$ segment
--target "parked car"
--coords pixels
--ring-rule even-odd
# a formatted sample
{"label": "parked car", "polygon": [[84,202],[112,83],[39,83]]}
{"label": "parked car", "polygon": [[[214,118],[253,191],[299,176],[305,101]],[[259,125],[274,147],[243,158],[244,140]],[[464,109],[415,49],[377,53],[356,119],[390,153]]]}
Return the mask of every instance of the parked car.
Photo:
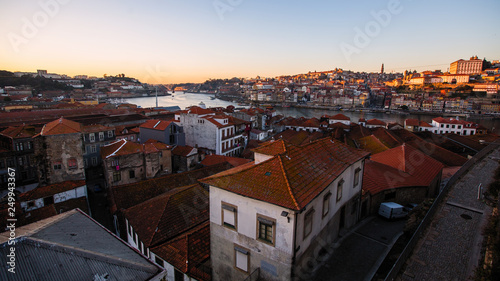
{"label": "parked car", "polygon": [[394,202],[385,202],[380,205],[378,213],[381,216],[388,219],[394,219],[406,217],[409,213],[405,211],[403,206]]}

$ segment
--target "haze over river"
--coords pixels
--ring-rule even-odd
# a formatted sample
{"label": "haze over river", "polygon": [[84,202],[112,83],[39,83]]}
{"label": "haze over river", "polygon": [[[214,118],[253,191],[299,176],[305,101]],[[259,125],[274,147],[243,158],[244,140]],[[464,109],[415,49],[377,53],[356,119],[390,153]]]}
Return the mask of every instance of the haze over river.
{"label": "haze over river", "polygon": [[[437,115],[425,115],[407,114],[409,115],[396,114],[376,113],[361,111],[343,111],[318,109],[300,108],[289,107],[287,108],[275,107],[276,112],[285,116],[300,117],[302,116],[308,118],[314,117],[318,118],[325,114],[332,115],[341,113],[351,118],[351,121],[356,122],[361,118],[370,119],[374,118],[388,122],[396,122],[400,124],[404,124],[404,119],[413,118],[428,122],[430,123]],[[226,107],[233,104],[236,108],[243,107],[231,102],[218,99],[212,99],[214,94],[179,93],[175,93],[171,96],[158,96],[158,103],[159,107],[179,106],[182,110],[189,106],[198,105],[202,102],[208,107]],[[466,120],[475,122],[480,124],[491,130],[495,133],[500,134],[500,119],[486,118],[467,118]],[[135,104],[143,108],[156,107],[156,97],[140,97],[134,98],[124,99],[124,102]]]}

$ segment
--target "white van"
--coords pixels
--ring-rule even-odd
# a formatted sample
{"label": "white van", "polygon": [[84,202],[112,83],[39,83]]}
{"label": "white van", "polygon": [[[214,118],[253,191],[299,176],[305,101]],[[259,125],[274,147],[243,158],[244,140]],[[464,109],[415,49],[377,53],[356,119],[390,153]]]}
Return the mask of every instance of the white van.
{"label": "white van", "polygon": [[408,213],[404,211],[404,207],[402,205],[392,202],[383,202],[385,203],[381,203],[378,213],[379,215],[388,219],[394,219],[406,217]]}

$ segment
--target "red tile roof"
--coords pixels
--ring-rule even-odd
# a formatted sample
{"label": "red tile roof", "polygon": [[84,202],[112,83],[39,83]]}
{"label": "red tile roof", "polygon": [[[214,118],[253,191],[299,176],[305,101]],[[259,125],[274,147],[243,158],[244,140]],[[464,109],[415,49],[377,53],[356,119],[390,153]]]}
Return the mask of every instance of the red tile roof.
{"label": "red tile roof", "polygon": [[348,117],[340,113],[333,116],[330,116],[329,119],[336,120],[343,120],[350,121],[350,117]]}
{"label": "red tile roof", "polygon": [[231,168],[231,164],[226,163],[220,164],[182,173],[172,174],[157,178],[142,181],[135,183],[125,185],[110,187],[109,197],[111,205],[111,210],[114,214],[117,210],[126,209],[171,190],[174,188],[190,185],[197,183],[197,180]]}
{"label": "red tile roof", "polygon": [[195,150],[196,149],[190,146],[182,146],[178,145],[172,150],[172,154],[175,155],[186,157],[192,153],[194,153]]}
{"label": "red tile roof", "polygon": [[385,145],[390,148],[394,148],[395,147],[403,144],[403,142],[399,137],[392,133],[392,130],[388,130],[384,128],[379,127],[371,130],[373,130],[372,132],[374,136],[378,139]]}
{"label": "red tile roof", "polygon": [[433,118],[432,120],[439,123],[450,124],[465,124],[466,122],[462,120],[458,120],[454,118],[450,118],[436,117],[438,118]]}
{"label": "red tile roof", "polygon": [[42,129],[40,134],[43,136],[51,135],[66,134],[79,133],[83,130],[81,124],[61,117],[61,118],[58,119],[44,125]]}
{"label": "red tile roof", "polygon": [[286,146],[285,142],[281,139],[277,140],[271,140],[267,142],[264,143],[258,147],[252,150],[256,153],[258,153],[268,155],[272,155],[272,156],[280,154],[286,151]]}
{"label": "red tile roof", "polygon": [[220,155],[207,155],[203,161],[200,163],[205,166],[209,166],[227,162],[233,166],[234,167],[235,167],[251,162],[251,160],[242,158],[232,157]]}
{"label": "red tile roof", "polygon": [[37,130],[36,128],[32,126],[22,125],[23,126],[9,127],[2,131],[0,133],[1,134],[5,136],[9,137],[13,139],[22,138],[29,138],[34,136],[40,129]]}
{"label": "red tile roof", "polygon": [[386,124],[385,122],[377,119],[370,119],[366,121],[366,124],[369,125],[378,125],[385,126]]}
{"label": "red tile roof", "polygon": [[21,194],[20,197],[21,201],[28,201],[36,199],[42,198],[63,192],[67,191],[72,190],[78,187],[85,186],[86,184],[84,180],[77,181],[67,181],[63,182],[36,188],[30,191]]}
{"label": "red tile roof", "polygon": [[163,131],[174,121],[168,121],[152,119],[147,121],[140,126],[140,128],[144,128],[158,130]]}
{"label": "red tile roof", "polygon": [[193,185],[177,188],[141,203],[130,208],[125,211],[125,216],[138,235],[140,240],[144,243],[146,247],[150,247],[161,244],[198,225],[209,220],[208,192],[198,184]]}
{"label": "red tile roof", "polygon": [[210,114],[214,114],[215,112],[211,110],[207,109],[204,109],[200,107],[196,106],[193,106],[188,109],[184,111],[189,114],[205,115]]}
{"label": "red tile roof", "polygon": [[286,152],[258,164],[250,163],[229,170],[201,180],[201,182],[238,194],[284,207],[295,210],[301,210],[339,176],[347,167],[369,155],[369,153],[346,146],[338,141],[325,138],[303,146],[290,146],[286,148]]}
{"label": "red tile roof", "polygon": [[144,147],[140,144],[134,142],[130,142],[126,140],[122,139],[112,143],[108,145],[102,146],[100,152],[103,159],[116,156],[133,154],[142,152]]}
{"label": "red tile roof", "polygon": [[420,122],[418,119],[406,119],[405,122],[405,126],[419,126]]}
{"label": "red tile roof", "polygon": [[424,183],[429,183],[427,185],[434,179],[436,175],[440,173],[444,166],[442,163],[426,155],[417,149],[410,145],[401,145],[401,146],[394,148],[385,151],[371,156],[371,160],[387,165],[416,177]]}
{"label": "red tile roof", "polygon": [[365,137],[358,140],[357,143],[359,144],[360,148],[371,153],[372,154],[376,154],[384,151],[389,149],[389,147],[385,145],[377,138],[373,135],[372,135]]}
{"label": "red tile roof", "polygon": [[151,248],[151,251],[170,264],[182,272],[194,277],[198,280],[210,280],[210,274],[205,273],[200,267],[201,264],[210,258],[210,225],[209,220],[205,222],[169,241],[160,245]]}
{"label": "red tile roof", "polygon": [[114,128],[98,124],[94,124],[92,125],[88,125],[84,126],[82,131],[86,133],[98,132],[102,132],[107,131],[114,130]]}

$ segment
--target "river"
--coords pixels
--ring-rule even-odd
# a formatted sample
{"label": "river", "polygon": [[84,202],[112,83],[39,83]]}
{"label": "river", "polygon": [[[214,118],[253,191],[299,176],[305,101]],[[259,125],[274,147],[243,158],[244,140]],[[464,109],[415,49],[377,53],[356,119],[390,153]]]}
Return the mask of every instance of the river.
{"label": "river", "polygon": [[[298,108],[290,107],[286,108],[276,107],[277,113],[286,116],[311,118],[312,117],[318,118],[326,114],[333,115],[341,113],[351,118],[351,121],[356,122],[361,118],[365,118],[366,120],[375,118],[387,122],[396,122],[403,125],[405,119],[412,118],[431,123],[432,118],[437,117],[434,115],[422,115],[410,114],[408,115],[396,114],[376,113],[364,111],[338,111],[319,109]],[[242,107],[232,102],[217,99],[213,99],[213,95],[206,94],[184,93],[175,93],[171,96],[158,96],[158,103],[159,107],[179,106],[182,110],[189,106],[198,105],[202,101],[207,107],[226,107],[230,105],[237,107]],[[466,118],[467,121],[472,121],[480,124],[497,134],[500,134],[500,120],[491,118],[475,118]],[[136,98],[123,99],[125,102],[135,104],[143,108],[156,107],[156,97],[140,97]]]}

